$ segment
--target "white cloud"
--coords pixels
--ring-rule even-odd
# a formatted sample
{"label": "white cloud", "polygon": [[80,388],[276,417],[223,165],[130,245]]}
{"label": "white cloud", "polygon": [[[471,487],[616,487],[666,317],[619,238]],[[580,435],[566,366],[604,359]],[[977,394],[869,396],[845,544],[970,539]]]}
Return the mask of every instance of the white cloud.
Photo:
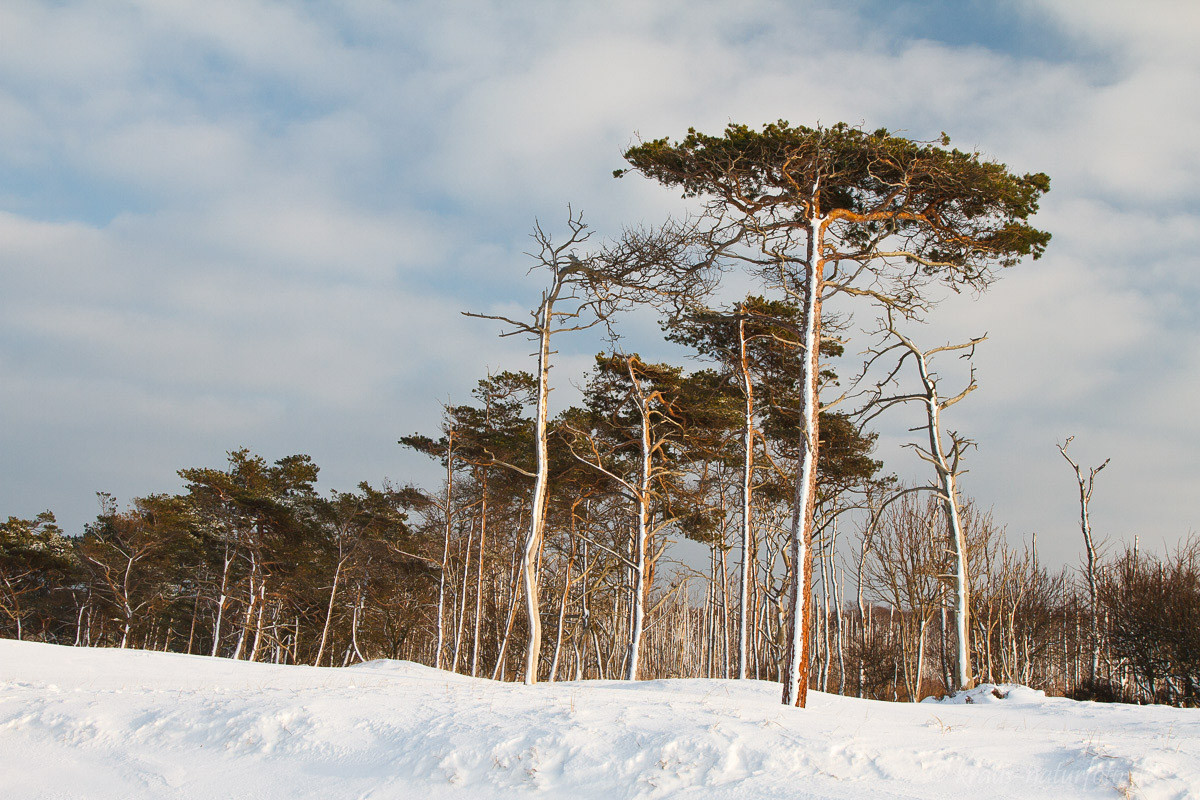
{"label": "white cloud", "polygon": [[1025,0],[1021,4],[1030,12],[1049,16],[1068,35],[1127,54],[1128,58],[1146,61],[1166,60],[1191,62],[1193,67],[1200,63],[1200,57],[1195,48],[1196,38],[1200,31],[1200,8],[1187,0],[1144,0],[1134,5],[1120,0]]}

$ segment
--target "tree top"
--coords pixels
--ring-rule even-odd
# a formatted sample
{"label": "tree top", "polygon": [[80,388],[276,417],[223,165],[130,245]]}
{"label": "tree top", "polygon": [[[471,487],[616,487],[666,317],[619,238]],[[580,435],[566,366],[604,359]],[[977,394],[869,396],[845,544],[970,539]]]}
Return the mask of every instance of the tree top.
{"label": "tree top", "polygon": [[1049,186],[1045,173],[1012,174],[1005,165],[984,159],[979,153],[950,149],[945,134],[935,142],[914,141],[882,129],[869,132],[843,123],[813,128],[777,121],[756,129],[732,123],[717,137],[690,129],[684,140],[655,139],[629,148],[624,155],[631,168],[615,171],[616,177],[635,170],[666,185],[682,187],[685,197],[709,197],[729,213],[771,219],[772,225],[809,229],[815,220],[846,225],[842,238],[852,241],[878,241],[881,234],[918,238],[917,260],[967,264],[981,260],[1007,266],[1027,255],[1039,258],[1051,236],[1026,224]]}

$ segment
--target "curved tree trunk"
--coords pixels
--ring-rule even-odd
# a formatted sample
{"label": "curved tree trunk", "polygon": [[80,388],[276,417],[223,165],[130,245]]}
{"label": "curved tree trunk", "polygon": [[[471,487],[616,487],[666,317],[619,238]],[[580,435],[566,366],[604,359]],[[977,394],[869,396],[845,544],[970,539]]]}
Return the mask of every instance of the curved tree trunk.
{"label": "curved tree trunk", "polygon": [[537,683],[540,659],[542,632],[538,591],[537,562],[543,536],[548,476],[548,453],[547,438],[549,353],[551,297],[546,295],[542,305],[538,360],[538,386],[535,434],[537,469],[531,507],[531,520],[523,551],[521,569],[529,634],[526,652],[524,681],[528,686]]}

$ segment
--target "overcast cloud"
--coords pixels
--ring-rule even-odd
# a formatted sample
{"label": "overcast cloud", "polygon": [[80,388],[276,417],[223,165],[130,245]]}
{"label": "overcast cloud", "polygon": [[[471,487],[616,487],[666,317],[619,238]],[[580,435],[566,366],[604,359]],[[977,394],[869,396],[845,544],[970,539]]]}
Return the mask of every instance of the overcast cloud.
{"label": "overcast cloud", "polygon": [[[1056,237],[1043,260],[1014,268],[983,298],[948,298],[921,337],[932,344],[989,332],[978,358],[981,388],[946,421],[980,443],[964,485],[1020,538],[1035,531],[1049,559],[1074,561],[1078,548],[1072,476],[1053,445],[1070,433],[1085,464],[1113,457],[1096,490],[1093,519],[1099,534],[1161,544],[1198,527],[1194,500],[1200,480],[1200,341],[1198,247],[1200,240],[1200,6],[1187,0],[1131,3],[1064,0],[920,3],[860,2],[361,2],[333,4],[245,0],[7,1],[0,11],[0,513],[30,516],[48,506],[73,534],[95,513],[94,491],[129,497],[178,488],[176,468],[223,463],[225,451],[244,445],[272,459],[302,451],[316,458],[325,486],[422,476],[423,464],[394,444],[398,435],[436,427],[441,401],[461,400],[488,368],[524,367],[527,347],[457,313],[465,309],[522,309],[534,295],[522,251],[535,216],[552,228],[572,202],[602,235],[680,211],[677,195],[637,178],[611,179],[624,147],[634,140],[785,118],[796,124],[851,122],[931,139],[941,132],[1020,171],[1046,171],[1054,181],[1037,222]],[[885,421],[882,453],[902,476],[922,476],[914,456],[898,449],[906,419]],[[564,342],[559,384],[579,374],[593,344]],[[659,353],[652,324],[642,320],[629,333],[629,346]]]}

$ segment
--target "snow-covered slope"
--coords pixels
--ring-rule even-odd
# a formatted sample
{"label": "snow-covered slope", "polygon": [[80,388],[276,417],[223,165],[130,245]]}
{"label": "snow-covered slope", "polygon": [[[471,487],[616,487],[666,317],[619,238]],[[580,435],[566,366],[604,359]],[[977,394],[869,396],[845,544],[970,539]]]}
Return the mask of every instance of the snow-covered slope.
{"label": "snow-covered slope", "polygon": [[893,704],[814,694],[807,710],[782,708],[777,684],[703,680],[563,683],[529,688],[461,677],[406,662],[376,662],[345,669],[286,667],[160,653],[72,648],[0,640],[0,798],[398,798],[701,798],[1039,798],[1200,798],[1200,711],[1075,703],[1016,687],[1003,699],[983,688],[972,703]]}

